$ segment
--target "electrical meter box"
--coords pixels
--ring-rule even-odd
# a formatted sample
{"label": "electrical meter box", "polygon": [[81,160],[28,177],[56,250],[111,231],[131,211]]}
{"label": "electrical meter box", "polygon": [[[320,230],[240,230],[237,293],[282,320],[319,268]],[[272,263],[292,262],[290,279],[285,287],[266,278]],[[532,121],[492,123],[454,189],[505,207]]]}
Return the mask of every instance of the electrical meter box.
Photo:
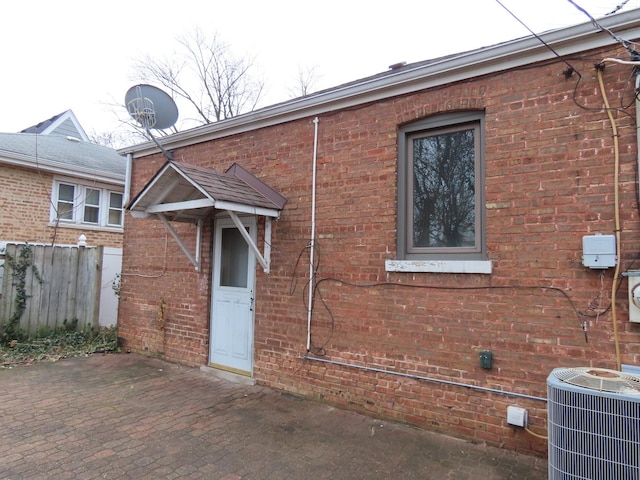
{"label": "electrical meter box", "polygon": [[596,234],[594,235],[583,236],[583,265],[589,268],[596,269],[605,269],[611,267],[615,267],[617,262],[616,245],[616,240],[615,235],[608,235]]}

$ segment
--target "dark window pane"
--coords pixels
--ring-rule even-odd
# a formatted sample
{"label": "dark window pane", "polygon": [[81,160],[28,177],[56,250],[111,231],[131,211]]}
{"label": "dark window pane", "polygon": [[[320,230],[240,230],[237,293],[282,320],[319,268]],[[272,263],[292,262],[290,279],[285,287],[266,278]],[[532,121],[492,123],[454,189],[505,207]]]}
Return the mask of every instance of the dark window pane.
{"label": "dark window pane", "polygon": [[60,184],[59,189],[58,200],[65,202],[74,202],[74,190],[75,190],[73,185]]}
{"label": "dark window pane", "polygon": [[248,265],[249,247],[238,229],[234,228],[223,228],[221,232],[222,236],[221,240],[222,244],[221,255],[220,285],[225,286],[246,288],[248,279]]}
{"label": "dark window pane", "polygon": [[122,208],[122,204],[123,196],[122,194],[110,192],[110,208],[115,208],[117,209]]}
{"label": "dark window pane", "polygon": [[58,218],[64,220],[73,220],[73,205],[65,202],[58,202],[56,207],[57,213]]}
{"label": "dark window pane", "polygon": [[120,210],[110,210],[109,212],[108,221],[109,225],[121,225],[122,223],[122,211]]}
{"label": "dark window pane", "polygon": [[109,202],[108,225],[122,225],[122,207],[123,195],[119,193],[111,192],[109,194]]}
{"label": "dark window pane", "polygon": [[413,161],[413,213],[412,237],[414,247],[475,247],[475,149],[474,128],[422,137],[413,139],[412,151]]}
{"label": "dark window pane", "polygon": [[87,205],[98,206],[100,202],[100,192],[99,190],[91,189],[87,189],[86,192],[86,197],[85,202]]}
{"label": "dark window pane", "polygon": [[97,224],[99,221],[99,208],[90,206],[85,206],[84,211],[84,222]]}
{"label": "dark window pane", "polygon": [[56,207],[57,217],[62,220],[73,220],[74,201],[75,193],[75,189],[74,185],[60,184],[58,186],[58,200]]}

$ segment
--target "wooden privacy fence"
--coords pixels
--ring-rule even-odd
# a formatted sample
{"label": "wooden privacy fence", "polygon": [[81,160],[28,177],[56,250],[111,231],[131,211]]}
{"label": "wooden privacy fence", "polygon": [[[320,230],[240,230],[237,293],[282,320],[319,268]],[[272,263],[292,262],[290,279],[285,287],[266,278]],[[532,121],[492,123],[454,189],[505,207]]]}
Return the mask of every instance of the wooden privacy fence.
{"label": "wooden privacy fence", "polygon": [[0,301],[0,322],[4,325],[16,310],[16,296],[21,293],[16,276],[20,274],[19,262],[22,249],[28,247],[31,251],[31,260],[25,271],[25,281],[26,307],[20,319],[20,328],[32,335],[40,329],[50,329],[62,326],[65,321],[72,322],[78,319],[78,329],[98,326],[98,316],[100,297],[102,247],[55,246],[22,244],[7,244],[5,252],[4,277],[2,284],[2,297]]}

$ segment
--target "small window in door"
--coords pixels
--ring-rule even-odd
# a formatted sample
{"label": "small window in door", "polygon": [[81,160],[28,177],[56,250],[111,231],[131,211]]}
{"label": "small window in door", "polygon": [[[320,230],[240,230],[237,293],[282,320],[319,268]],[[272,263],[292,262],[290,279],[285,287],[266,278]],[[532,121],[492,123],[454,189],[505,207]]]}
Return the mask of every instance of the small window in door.
{"label": "small window in door", "polygon": [[237,228],[223,228],[221,234],[221,253],[220,286],[246,288],[247,286],[249,251],[248,245]]}

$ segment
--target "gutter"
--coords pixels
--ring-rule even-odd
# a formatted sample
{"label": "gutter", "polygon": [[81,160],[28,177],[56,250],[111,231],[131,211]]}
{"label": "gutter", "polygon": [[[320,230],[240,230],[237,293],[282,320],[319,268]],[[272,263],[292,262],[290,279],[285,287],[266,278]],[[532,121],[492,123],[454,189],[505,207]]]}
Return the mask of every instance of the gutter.
{"label": "gutter", "polygon": [[[392,72],[377,75],[293,100],[266,107],[252,112],[180,132],[163,138],[163,146],[167,149],[175,149],[291,121],[410,93],[480,76],[504,71],[557,57],[533,35],[495,45],[426,62],[418,62]],[[615,40],[606,32],[596,30],[592,23],[588,23],[548,32],[538,35],[560,55],[564,56],[615,44]],[[630,38],[640,38],[640,26],[639,9],[597,20],[602,26],[611,30],[619,36]],[[147,142],[119,150],[120,154],[133,154],[135,158],[161,152],[154,142]]]}
{"label": "gutter", "polygon": [[125,179],[123,174],[119,174],[107,172],[98,172],[94,169],[71,164],[57,162],[39,158],[36,164],[31,156],[13,153],[10,157],[0,151],[0,163],[32,169],[37,169],[51,173],[62,175],[69,177],[88,179],[94,181],[118,185],[124,185]]}
{"label": "gutter", "polygon": [[124,188],[124,192],[122,205],[127,206],[130,200],[131,184],[132,166],[133,158],[132,154],[126,154],[126,166]]}

